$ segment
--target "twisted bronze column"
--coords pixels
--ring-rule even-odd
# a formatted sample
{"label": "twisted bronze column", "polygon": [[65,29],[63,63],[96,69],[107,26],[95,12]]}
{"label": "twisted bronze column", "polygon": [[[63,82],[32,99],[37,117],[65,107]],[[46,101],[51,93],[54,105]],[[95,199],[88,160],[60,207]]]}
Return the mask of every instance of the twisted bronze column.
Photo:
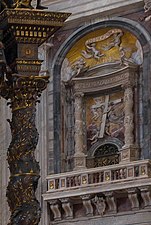
{"label": "twisted bronze column", "polygon": [[46,88],[48,81],[48,76],[39,76],[39,73],[41,65],[41,60],[38,59],[38,47],[57,30],[62,26],[70,14],[66,13],[45,12],[40,10],[18,9],[6,9],[0,13],[0,28],[3,32],[3,36],[2,41],[5,47],[5,55],[3,46],[0,42],[0,95],[4,98],[10,101],[9,103],[12,110],[12,120],[8,120],[10,124],[12,136],[12,140],[8,149],[8,161],[10,172],[10,178],[7,190],[7,198],[11,213],[9,225],[36,225],[39,223],[41,215],[40,205],[35,196],[35,192],[37,188],[40,170],[39,165],[35,158],[34,153],[38,140],[38,133],[35,125],[36,107],[36,103],[37,103],[42,91]]}
{"label": "twisted bronze column", "polygon": [[34,153],[36,146],[38,142],[38,132],[35,125],[36,108],[36,104],[41,93],[46,87],[48,81],[48,77],[29,77],[25,76],[23,77],[17,76],[12,77],[11,85],[8,86],[8,82],[6,81],[2,88],[1,95],[5,98],[10,100],[10,104],[12,111],[12,121],[8,120],[10,124],[12,136],[12,140],[8,149],[8,153],[7,153],[10,172],[10,180],[7,189],[7,196],[8,202],[11,212],[10,225],[35,225],[39,223],[41,212],[39,203],[35,196],[35,192],[37,188],[40,170],[39,165],[35,158]]}

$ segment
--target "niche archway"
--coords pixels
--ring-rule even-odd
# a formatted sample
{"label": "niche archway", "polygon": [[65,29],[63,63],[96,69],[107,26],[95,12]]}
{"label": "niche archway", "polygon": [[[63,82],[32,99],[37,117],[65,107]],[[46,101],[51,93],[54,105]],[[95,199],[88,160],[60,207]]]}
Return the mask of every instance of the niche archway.
{"label": "niche archway", "polygon": [[[141,38],[139,35],[137,35],[140,32],[139,31],[134,24],[135,22],[128,20],[122,20],[120,17],[120,21],[117,19],[105,22],[105,25],[109,27],[109,29],[115,28],[116,29],[121,28],[121,27],[126,29],[124,30],[130,30],[127,32],[131,32],[132,35],[132,33],[137,36],[136,37],[136,40],[140,41],[140,43],[142,46],[146,44],[144,43],[147,43],[147,38],[146,38],[148,34],[147,33],[144,29],[143,31],[144,35],[143,34]],[[69,42],[67,41],[64,46],[64,48],[60,51],[58,55],[58,60],[59,58],[59,54],[61,57],[63,52],[64,56],[65,56],[69,53],[69,45],[67,46],[67,42],[68,44],[70,43],[70,48],[74,45],[73,43],[76,43],[82,37],[86,34],[90,33],[91,29],[95,30],[103,28],[104,25],[103,22],[102,22],[95,24],[91,25],[86,28],[82,29],[81,27],[80,32],[76,32],[76,34],[71,37]],[[57,144],[58,154],[61,150],[61,144],[60,146],[58,141],[56,144],[56,140],[55,142],[55,146]],[[91,69],[91,68],[89,65],[88,71],[86,67],[82,68],[84,69],[83,71],[81,70],[80,72],[84,72],[84,70],[87,70],[88,74]],[[73,78],[74,74],[72,74],[72,75],[69,79],[69,77],[63,81],[69,81],[72,76]],[[58,111],[56,115],[55,114],[55,121],[57,121],[56,118],[59,116]],[[57,66],[53,67],[57,70],[55,72],[57,72],[59,68],[57,63]],[[73,156],[70,157],[69,155],[70,160],[68,160],[72,163]],[[74,63],[75,68],[79,70],[75,64]],[[67,88],[69,83],[69,82],[67,82],[66,85]],[[59,127],[61,128],[59,124],[57,125],[58,129]],[[83,64],[83,60],[79,63]],[[72,148],[71,152],[75,151]],[[68,68],[70,71],[70,64]],[[142,103],[145,104],[146,100]],[[133,53],[136,53],[136,51],[133,51]],[[55,86],[57,84],[54,84],[54,88]],[[135,135],[138,136],[139,136],[139,134]],[[85,53],[89,53],[88,51]],[[147,58],[144,60],[148,60]],[[61,62],[60,60],[59,64],[60,66],[60,62]],[[70,91],[69,94],[70,95],[71,95]],[[144,74],[143,72],[142,76]],[[57,79],[56,76],[55,79]],[[70,169],[72,169],[71,166]],[[76,60],[77,62],[77,57]],[[67,68],[67,63],[66,66]],[[63,66],[62,69],[63,71]],[[79,73],[78,75],[80,76]],[[61,113],[60,116],[61,118]],[[141,29],[143,29],[142,27]],[[137,38],[138,36],[138,40]],[[66,47],[66,51],[65,49]],[[54,105],[55,106],[55,102]],[[55,109],[55,107],[53,108]],[[72,45],[71,43],[72,42]],[[96,56],[97,58],[97,55]],[[59,139],[60,141],[60,138]],[[55,153],[56,155],[56,152]]]}

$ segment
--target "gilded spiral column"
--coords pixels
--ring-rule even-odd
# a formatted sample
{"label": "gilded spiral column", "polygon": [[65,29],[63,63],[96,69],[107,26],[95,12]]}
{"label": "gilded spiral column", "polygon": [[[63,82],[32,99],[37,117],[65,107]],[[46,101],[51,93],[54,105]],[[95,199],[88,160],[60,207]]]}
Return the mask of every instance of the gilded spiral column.
{"label": "gilded spiral column", "polygon": [[9,225],[37,225],[40,220],[41,211],[39,201],[36,199],[35,192],[37,188],[40,171],[39,165],[35,158],[34,154],[38,141],[38,132],[35,125],[36,105],[40,96],[42,91],[46,88],[48,80],[48,76],[39,76],[42,61],[38,59],[38,47],[43,43],[61,27],[70,14],[67,13],[47,12],[40,10],[31,10],[27,6],[26,10],[21,8],[17,9],[6,9],[0,13],[0,29],[3,33],[0,45],[0,95],[4,98],[8,100],[12,111],[12,119],[7,121],[10,123],[12,138],[7,154],[10,173],[10,178],[7,189],[7,198],[11,213]]}
{"label": "gilded spiral column", "polygon": [[35,193],[40,175],[39,176],[40,170],[39,165],[35,158],[34,154],[38,141],[38,132],[35,125],[36,108],[36,104],[41,93],[46,87],[47,83],[48,77],[26,77],[14,76],[12,83],[12,89],[6,85],[4,90],[0,94],[7,99],[10,99],[10,106],[12,110],[12,117],[11,121],[9,120],[12,136],[12,140],[8,149],[7,155],[10,172],[10,178],[9,183],[7,189],[7,195],[8,203],[10,208],[11,214],[9,225],[29,225],[33,224],[36,225],[39,223],[41,214],[40,204],[39,203],[35,196]]}

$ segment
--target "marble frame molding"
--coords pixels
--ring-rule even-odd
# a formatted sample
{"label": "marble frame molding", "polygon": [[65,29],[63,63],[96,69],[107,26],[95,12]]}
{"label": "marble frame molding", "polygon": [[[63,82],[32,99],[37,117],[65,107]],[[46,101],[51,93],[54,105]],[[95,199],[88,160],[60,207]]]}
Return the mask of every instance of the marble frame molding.
{"label": "marble frame molding", "polygon": [[[61,66],[64,59],[67,53],[74,44],[81,38],[93,30],[100,29],[106,27],[114,28],[114,27],[126,29],[136,36],[139,41],[141,45],[143,50],[144,60],[142,67],[140,71],[139,86],[139,92],[141,104],[138,114],[138,121],[141,117],[141,121],[138,125],[139,129],[139,133],[137,135],[140,143],[139,144],[142,150],[138,158],[149,158],[151,154],[149,150],[151,146],[151,120],[150,116],[151,110],[149,106],[149,96],[151,96],[151,91],[149,87],[150,79],[150,72],[151,48],[151,37],[144,27],[141,26],[138,22],[125,18],[119,17],[121,18],[115,17],[116,18],[106,19],[102,21],[94,23],[92,21],[88,26],[88,24],[80,28],[73,33],[64,43],[58,51],[54,58],[53,64],[52,71],[54,75],[54,83],[53,87],[54,103],[53,102],[54,110],[54,147],[55,151],[54,156],[54,160],[61,160],[61,153],[60,155],[61,150],[60,135],[61,126],[60,122],[61,114],[61,110],[58,104],[59,104],[61,97],[60,87],[61,73]],[[56,166],[54,169],[55,174],[61,172],[61,167]]]}
{"label": "marble frame molding", "polygon": [[[82,91],[83,96],[86,94],[94,94],[96,93],[106,91],[104,92],[112,93],[113,88],[114,89],[121,90],[124,92],[124,105],[125,103],[124,109],[125,119],[124,117],[125,136],[125,140],[124,145],[120,150],[120,156],[121,154],[120,161],[123,163],[136,160],[138,159],[138,153],[139,151],[138,144],[135,137],[134,133],[137,133],[133,131],[135,131],[134,120],[136,110],[134,106],[134,89],[137,88],[138,72],[138,66],[136,65],[128,65],[111,73],[105,74],[98,76],[88,77],[84,77],[84,76],[76,78],[76,77],[72,79],[72,81],[74,85],[74,89],[75,95],[80,92]],[[78,139],[76,137],[75,141],[80,139],[80,144],[79,149],[82,149],[84,145],[84,140],[82,140],[82,136],[81,136],[78,131]],[[75,112],[75,121],[79,120],[79,118],[77,118],[77,114]],[[132,93],[131,97],[128,92],[126,91],[130,89]],[[75,144],[75,152],[77,151],[76,146]],[[95,68],[92,73],[95,74]],[[82,116],[81,118],[81,125],[82,123]],[[107,68],[110,65],[106,65]],[[97,70],[99,69],[98,67]],[[82,126],[81,129],[82,131]]]}

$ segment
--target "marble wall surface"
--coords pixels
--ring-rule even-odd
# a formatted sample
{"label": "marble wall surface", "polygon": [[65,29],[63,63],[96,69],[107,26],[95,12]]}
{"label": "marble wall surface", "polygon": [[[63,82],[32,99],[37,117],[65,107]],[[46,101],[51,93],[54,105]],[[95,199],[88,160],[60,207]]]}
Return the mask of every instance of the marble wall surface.
{"label": "marble wall surface", "polygon": [[92,0],[66,0],[43,0],[42,3],[44,5],[48,6],[50,11],[60,11],[72,13],[72,15],[68,18],[68,22],[69,21],[81,18],[82,17],[89,17],[89,18],[94,15],[102,16],[103,14],[109,16],[114,13],[116,13],[120,11],[123,11],[124,12],[126,6],[126,12],[128,12],[135,9],[143,6],[145,1],[141,0],[102,0],[104,1],[96,0],[92,1]]}
{"label": "marble wall surface", "polygon": [[[50,81],[47,90],[43,94],[41,99],[41,103],[37,107],[37,126],[39,133],[39,141],[36,153],[36,157],[40,164],[41,170],[41,180],[40,178],[37,194],[38,198],[41,203],[43,212],[42,216],[41,225],[48,225],[47,214],[47,206],[43,202],[42,198],[42,194],[46,192],[46,176],[53,172],[53,118],[53,77],[51,71],[53,55],[50,54],[51,50],[46,48],[52,46],[44,46],[43,49],[42,58],[45,62],[41,74],[46,74],[47,72],[50,76]],[[130,10],[135,10],[135,8],[143,8],[143,0],[92,0],[43,0],[41,4],[48,6],[50,11],[61,11],[68,12],[72,13],[67,22],[72,24],[72,21],[81,20],[84,18],[89,21],[93,17],[97,18],[97,17],[114,15],[118,12],[123,12],[126,6],[126,13]],[[7,225],[9,217],[9,212],[7,203],[5,195],[6,195],[6,190],[9,174],[8,165],[6,160],[7,156],[7,149],[11,140],[11,136],[10,132],[9,125],[6,120],[11,118],[11,114],[5,100],[0,99],[0,161],[0,225]],[[76,224],[78,225],[83,223],[77,221]],[[71,225],[73,223],[71,222],[65,224]],[[147,225],[151,224],[151,221],[147,220],[149,221]],[[100,224],[98,220],[95,225]],[[114,222],[110,220],[109,224]],[[104,224],[108,224],[105,221]],[[86,222],[84,220],[83,224]],[[49,43],[51,44],[51,40]]]}
{"label": "marble wall surface", "polygon": [[10,110],[8,106],[6,106],[6,102],[4,99],[0,99],[0,225],[2,225],[7,224],[9,217],[9,212],[7,203],[6,198],[6,190],[8,181],[9,173],[8,165],[6,160],[7,156],[7,149],[11,140],[11,136],[10,131],[9,124],[6,120],[10,118]]}

